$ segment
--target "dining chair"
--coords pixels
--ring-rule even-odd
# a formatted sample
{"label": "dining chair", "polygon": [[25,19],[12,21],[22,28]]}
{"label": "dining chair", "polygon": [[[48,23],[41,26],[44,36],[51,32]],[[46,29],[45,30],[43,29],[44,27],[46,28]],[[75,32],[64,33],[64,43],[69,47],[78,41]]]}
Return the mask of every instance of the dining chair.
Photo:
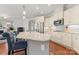
{"label": "dining chair", "polygon": [[[27,41],[19,41],[13,42],[10,37],[9,33],[6,32],[2,34],[4,38],[5,37],[7,39],[8,47],[8,55],[12,55],[10,54],[14,55],[12,54],[18,52],[25,50],[25,56],[27,54],[27,50],[26,52],[27,46]],[[16,50],[17,50],[19,51],[13,51]],[[22,49],[20,50],[17,49]]]}

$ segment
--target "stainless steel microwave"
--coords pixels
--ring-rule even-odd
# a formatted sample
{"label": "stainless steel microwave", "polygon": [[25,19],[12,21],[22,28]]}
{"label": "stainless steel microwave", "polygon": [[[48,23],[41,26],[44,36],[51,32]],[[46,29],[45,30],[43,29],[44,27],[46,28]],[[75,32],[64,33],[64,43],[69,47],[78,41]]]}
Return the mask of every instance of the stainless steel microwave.
{"label": "stainless steel microwave", "polygon": [[64,19],[58,19],[60,20],[55,20],[54,23],[55,27],[56,26],[64,25]]}

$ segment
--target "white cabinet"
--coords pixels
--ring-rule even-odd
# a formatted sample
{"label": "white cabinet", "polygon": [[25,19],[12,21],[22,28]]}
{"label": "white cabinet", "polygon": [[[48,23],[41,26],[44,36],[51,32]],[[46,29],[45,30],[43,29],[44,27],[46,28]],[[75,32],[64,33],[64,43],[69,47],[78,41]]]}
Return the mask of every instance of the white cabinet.
{"label": "white cabinet", "polygon": [[63,18],[63,10],[59,10],[55,12],[53,16],[54,16],[54,20],[58,20]]}
{"label": "white cabinet", "polygon": [[68,47],[72,47],[72,45],[71,34],[67,33],[60,33],[58,34],[57,35],[57,42],[63,45]]}
{"label": "white cabinet", "polygon": [[53,20],[50,16],[49,18],[46,18],[45,21],[45,25],[43,26],[48,27],[53,25]]}
{"label": "white cabinet", "polygon": [[58,38],[56,37],[58,37],[57,32],[54,32],[53,35],[53,41],[58,42]]}
{"label": "white cabinet", "polygon": [[63,43],[62,36],[62,32],[54,32],[53,35],[53,40],[51,40],[57,43],[62,44]]}
{"label": "white cabinet", "polygon": [[73,34],[73,48],[78,54],[79,52],[79,34]]}
{"label": "white cabinet", "polygon": [[69,25],[70,23],[70,19],[71,17],[70,12],[71,14],[70,10],[68,10],[64,12],[64,23],[65,25]]}
{"label": "white cabinet", "polygon": [[[35,22],[33,23],[32,21],[33,24],[32,25],[33,29],[34,27],[34,32],[35,31],[43,33],[44,31],[44,16],[39,16],[41,17],[35,17],[33,21]],[[34,26],[33,25],[34,23]]]}
{"label": "white cabinet", "polygon": [[62,19],[63,17],[63,10],[62,10],[57,13],[58,17],[58,19]]}
{"label": "white cabinet", "polygon": [[49,27],[54,25],[54,19],[55,21],[54,16],[50,16],[52,17],[45,18],[45,22],[44,20],[45,24],[44,26]]}
{"label": "white cabinet", "polygon": [[51,17],[45,18],[44,25],[44,32],[50,32],[51,28],[53,31],[52,27],[54,26],[53,22],[54,24],[54,20],[52,15]]}
{"label": "white cabinet", "polygon": [[39,16],[41,17],[35,17],[35,22],[44,22],[44,16]]}
{"label": "white cabinet", "polygon": [[64,11],[64,24],[66,25],[75,24],[79,24],[79,5],[78,5],[76,6],[75,6],[71,8],[67,9],[69,10]]}
{"label": "white cabinet", "polygon": [[53,37],[52,41],[57,42],[58,42],[57,36],[58,38],[57,32],[53,32]]}
{"label": "white cabinet", "polygon": [[54,32],[53,35],[53,40],[51,40],[57,43],[61,44],[68,47],[72,47],[72,38],[70,33],[57,32]]}
{"label": "white cabinet", "polygon": [[68,47],[72,47],[72,44],[71,33],[63,33],[63,43],[62,44]]}
{"label": "white cabinet", "polygon": [[59,32],[55,32],[53,33],[53,37],[52,41],[53,41],[67,47],[69,47],[76,51],[78,54],[79,52],[79,33],[71,33]]}
{"label": "white cabinet", "polygon": [[79,24],[79,6],[76,6],[72,8],[71,13],[71,23],[74,24]]}
{"label": "white cabinet", "polygon": [[58,32],[56,36],[57,37],[56,40],[58,43],[62,44],[62,33],[60,32]]}

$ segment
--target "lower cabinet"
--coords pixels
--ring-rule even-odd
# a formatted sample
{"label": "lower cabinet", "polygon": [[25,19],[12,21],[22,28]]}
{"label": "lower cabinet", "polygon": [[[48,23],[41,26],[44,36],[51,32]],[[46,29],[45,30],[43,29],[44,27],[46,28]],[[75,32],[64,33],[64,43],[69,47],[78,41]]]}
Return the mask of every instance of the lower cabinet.
{"label": "lower cabinet", "polygon": [[69,33],[63,33],[63,38],[62,36],[63,41],[62,44],[68,47],[72,47],[72,41],[71,37],[72,39],[71,35],[73,34]]}
{"label": "lower cabinet", "polygon": [[79,33],[72,33],[60,32],[55,32],[53,35],[52,41],[53,41],[66,47],[71,48],[77,52],[78,54],[79,52]]}
{"label": "lower cabinet", "polygon": [[79,53],[79,34],[73,34],[73,45],[72,46],[74,50],[78,53]]}
{"label": "lower cabinet", "polygon": [[55,32],[53,36],[53,41],[60,43],[62,43],[62,32]]}
{"label": "lower cabinet", "polygon": [[53,41],[60,44],[65,46],[72,47],[72,43],[71,34],[67,33],[58,32],[54,33],[53,37]]}
{"label": "lower cabinet", "polygon": [[57,42],[62,43],[62,33],[60,32],[56,34],[58,35],[56,36],[57,38],[56,37],[57,41]]}

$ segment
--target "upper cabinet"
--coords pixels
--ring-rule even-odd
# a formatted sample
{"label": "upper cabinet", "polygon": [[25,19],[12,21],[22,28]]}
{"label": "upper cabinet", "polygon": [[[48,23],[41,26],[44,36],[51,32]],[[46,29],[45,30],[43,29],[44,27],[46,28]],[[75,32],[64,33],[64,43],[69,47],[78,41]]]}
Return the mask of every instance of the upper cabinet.
{"label": "upper cabinet", "polygon": [[45,25],[43,26],[48,27],[49,27],[53,25],[53,17],[51,16],[52,17],[45,18]]}
{"label": "upper cabinet", "polygon": [[61,8],[57,8],[53,13],[53,15],[47,18],[45,18],[45,25],[46,27],[50,26],[54,26],[54,22],[55,20],[59,20],[63,18],[63,7],[59,7]]}
{"label": "upper cabinet", "polygon": [[44,27],[44,32],[49,32],[51,28],[53,25],[53,16],[45,18]]}
{"label": "upper cabinet", "polygon": [[41,16],[33,18],[35,19],[35,22],[44,22],[44,16]]}
{"label": "upper cabinet", "polygon": [[79,5],[75,6],[66,10],[65,12],[64,10],[64,24],[67,25],[75,24],[79,24]]}
{"label": "upper cabinet", "polygon": [[34,19],[35,23],[35,27],[34,25],[35,31],[42,33],[44,33],[44,16],[39,16],[41,17],[36,17],[34,18],[35,20]]}
{"label": "upper cabinet", "polygon": [[53,13],[54,20],[58,20],[63,18],[63,7],[59,7],[61,8],[57,8],[54,12],[54,15]]}

